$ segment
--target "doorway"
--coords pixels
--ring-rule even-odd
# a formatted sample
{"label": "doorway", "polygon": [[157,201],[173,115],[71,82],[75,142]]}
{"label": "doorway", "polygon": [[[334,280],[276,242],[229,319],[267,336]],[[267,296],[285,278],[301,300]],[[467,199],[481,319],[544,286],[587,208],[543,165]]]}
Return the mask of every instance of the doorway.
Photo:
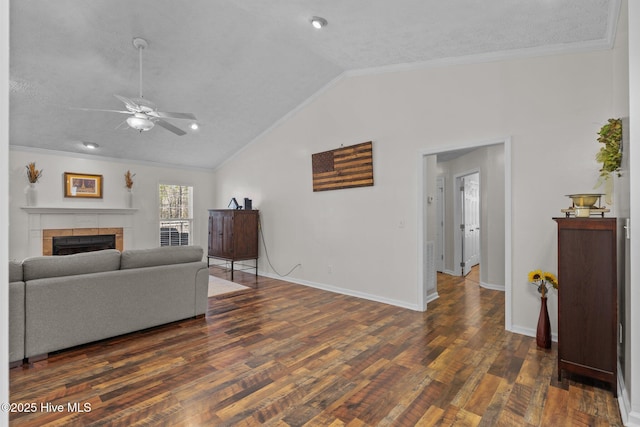
{"label": "doorway", "polygon": [[455,176],[456,183],[455,188],[458,194],[455,200],[454,207],[454,215],[456,227],[454,229],[454,260],[455,272],[459,271],[461,276],[467,276],[472,268],[480,263],[481,240],[480,229],[480,173],[477,171]]}
{"label": "doorway", "polygon": [[[462,178],[478,171],[477,188],[473,190],[473,178],[469,179],[469,193],[476,191],[478,195],[477,206],[480,213],[480,221],[468,221],[467,248],[478,248],[467,253],[468,267],[478,263],[481,274],[479,286],[505,291],[505,329],[512,330],[511,282],[511,140],[506,138],[435,149],[423,150],[419,153],[420,172],[419,177],[419,216],[418,255],[422,261],[428,254],[428,246],[435,245],[437,254],[443,253],[443,263],[436,259],[437,270],[449,274],[456,274],[455,257],[461,275],[462,249],[459,256],[454,253],[454,238],[456,221],[454,205],[458,199],[462,213],[462,194],[459,198],[453,193],[457,178],[464,182]],[[427,286],[429,273],[428,262],[420,262],[418,275],[419,287],[419,305],[427,311],[427,302],[438,298],[436,288],[431,295]],[[456,163],[456,172],[445,171],[439,164],[446,161]],[[458,222],[459,243],[462,248],[462,233]],[[440,247],[438,234],[441,230],[444,236]],[[478,162],[482,166],[478,167],[473,162]],[[500,199],[495,199],[496,194],[500,195]],[[444,206],[444,214],[439,213]],[[438,192],[442,186],[443,193]]]}

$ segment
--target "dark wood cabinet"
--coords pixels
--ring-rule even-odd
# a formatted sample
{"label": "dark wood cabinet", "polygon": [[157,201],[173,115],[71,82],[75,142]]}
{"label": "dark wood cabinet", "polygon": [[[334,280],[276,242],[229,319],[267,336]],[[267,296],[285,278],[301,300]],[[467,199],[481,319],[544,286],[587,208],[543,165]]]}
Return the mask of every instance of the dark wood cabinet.
{"label": "dark wood cabinet", "polygon": [[255,268],[257,276],[258,242],[258,231],[259,211],[255,210],[242,210],[218,209],[209,211],[208,258],[214,258],[231,262],[231,278],[233,281],[234,262],[238,261],[255,260]]}
{"label": "dark wood cabinet", "polygon": [[617,395],[617,338],[618,334],[617,303],[616,218],[555,218],[558,228],[558,376],[560,380],[563,370],[609,383],[614,394]]}

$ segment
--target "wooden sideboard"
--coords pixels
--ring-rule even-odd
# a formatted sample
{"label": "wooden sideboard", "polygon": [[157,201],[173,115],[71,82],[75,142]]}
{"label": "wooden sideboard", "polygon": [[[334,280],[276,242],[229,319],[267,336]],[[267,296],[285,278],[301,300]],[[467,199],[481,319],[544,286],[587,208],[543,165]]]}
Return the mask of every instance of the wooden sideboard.
{"label": "wooden sideboard", "polygon": [[609,383],[613,392],[617,397],[617,340],[618,332],[617,303],[616,218],[554,218],[558,228],[558,376],[559,380],[563,370]]}
{"label": "wooden sideboard", "polygon": [[234,270],[234,263],[238,261],[255,260],[255,268],[257,276],[259,211],[255,210],[214,209],[209,211],[208,259],[213,258],[231,262],[231,280],[233,280]]}

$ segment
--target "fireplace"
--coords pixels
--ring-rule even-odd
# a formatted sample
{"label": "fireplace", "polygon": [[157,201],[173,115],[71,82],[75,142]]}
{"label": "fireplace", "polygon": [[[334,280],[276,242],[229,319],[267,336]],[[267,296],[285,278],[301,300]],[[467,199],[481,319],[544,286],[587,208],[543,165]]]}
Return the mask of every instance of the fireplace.
{"label": "fireplace", "polygon": [[115,233],[110,235],[89,235],[53,237],[52,242],[52,255],[66,255],[84,252],[88,252],[109,249],[115,249],[116,239]]}
{"label": "fireplace", "polygon": [[69,229],[44,229],[42,233],[42,255],[66,255],[74,253],[92,251],[106,249],[112,249],[123,250],[123,228],[71,228]]}

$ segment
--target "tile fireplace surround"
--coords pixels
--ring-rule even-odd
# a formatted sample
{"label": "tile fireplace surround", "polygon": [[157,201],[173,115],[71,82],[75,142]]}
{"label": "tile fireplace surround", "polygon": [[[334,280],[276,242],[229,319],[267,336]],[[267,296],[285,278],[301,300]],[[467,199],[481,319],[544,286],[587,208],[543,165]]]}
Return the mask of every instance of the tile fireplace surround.
{"label": "tile fireplace surround", "polygon": [[42,229],[42,255],[47,256],[53,255],[53,237],[77,236],[100,235],[115,235],[115,245],[117,250],[123,251],[123,228],[81,228],[59,229]]}
{"label": "tile fireplace surround", "polygon": [[116,249],[122,251],[126,247],[133,247],[133,215],[138,209],[82,208],[26,207],[22,209],[28,213],[29,243],[29,256],[52,255],[52,241],[54,236],[89,235],[111,234],[116,236]]}

